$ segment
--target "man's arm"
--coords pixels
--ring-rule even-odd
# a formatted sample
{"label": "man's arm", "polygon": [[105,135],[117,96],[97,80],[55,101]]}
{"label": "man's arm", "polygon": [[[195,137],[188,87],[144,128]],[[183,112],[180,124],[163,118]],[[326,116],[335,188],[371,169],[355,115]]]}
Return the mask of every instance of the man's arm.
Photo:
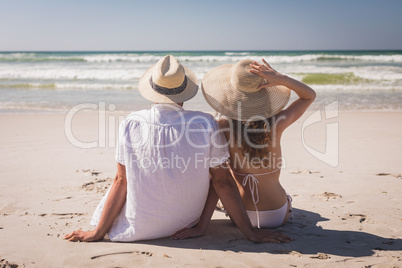
{"label": "man's arm", "polygon": [[111,227],[115,219],[118,215],[123,207],[126,201],[127,185],[126,173],[125,166],[118,163],[117,166],[117,174],[105,203],[99,222],[95,230],[91,231],[84,231],[78,230],[64,236],[64,239],[71,241],[85,241],[90,242],[100,240],[104,237]]}
{"label": "man's arm", "polygon": [[230,217],[237,226],[246,237],[249,240],[260,243],[265,242],[271,242],[275,243],[288,242],[292,241],[293,239],[281,233],[264,229],[254,229],[251,224],[242,202],[238,189],[231,175],[226,167],[219,166],[209,169],[212,176],[212,182],[217,194],[221,200]]}

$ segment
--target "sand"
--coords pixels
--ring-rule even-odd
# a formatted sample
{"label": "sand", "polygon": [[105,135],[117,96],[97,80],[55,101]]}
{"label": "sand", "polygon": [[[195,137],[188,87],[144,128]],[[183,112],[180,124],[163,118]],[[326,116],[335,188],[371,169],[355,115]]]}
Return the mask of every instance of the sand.
{"label": "sand", "polygon": [[[304,131],[306,144],[322,153],[325,149],[326,123],[337,123],[339,127],[339,163],[337,167],[332,167],[315,158],[303,147],[301,135],[302,125],[308,114],[295,123],[283,136],[283,153],[287,164],[281,175],[282,184],[293,198],[294,220],[278,229],[293,237],[294,241],[287,244],[258,244],[248,241],[223,213],[215,212],[206,234],[199,238],[177,241],[168,238],[130,243],[115,243],[105,240],[94,243],[71,243],[62,239],[63,235],[80,227],[90,229],[89,221],[96,206],[115,175],[116,167],[114,160],[114,137],[119,114],[106,114],[106,134],[101,136],[100,148],[80,149],[71,144],[65,135],[65,114],[0,114],[0,268],[15,265],[19,267],[131,267],[135,266],[166,267],[319,267],[335,266],[360,267],[402,267],[402,201],[401,197],[402,181],[402,112],[353,112],[341,111],[338,117],[309,126]],[[98,141],[98,115],[80,112],[72,120],[73,132],[80,142]],[[113,128],[109,134],[108,125]]]}

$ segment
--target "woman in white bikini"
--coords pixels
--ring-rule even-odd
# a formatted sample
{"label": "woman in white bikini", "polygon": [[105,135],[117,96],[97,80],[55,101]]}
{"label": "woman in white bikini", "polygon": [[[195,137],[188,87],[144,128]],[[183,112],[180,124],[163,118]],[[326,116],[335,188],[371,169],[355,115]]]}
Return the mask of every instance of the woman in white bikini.
{"label": "woman in white bikini", "polygon": [[[303,83],[276,72],[264,59],[262,64],[248,60],[242,60],[235,64],[228,64],[219,66],[207,73],[203,80],[202,87],[204,96],[209,105],[226,118],[219,120],[220,127],[225,133],[230,145],[230,155],[229,168],[239,190],[244,206],[253,226],[259,228],[274,228],[286,223],[291,213],[291,199],[279,182],[280,171],[282,166],[281,137],[284,130],[298,119],[304,113],[314,100],[316,95],[313,89]],[[218,199],[212,187],[209,196],[199,222],[195,227],[181,230],[172,235],[172,239],[181,239],[203,235],[206,229]],[[300,97],[285,109],[284,108],[289,100],[291,89]]]}

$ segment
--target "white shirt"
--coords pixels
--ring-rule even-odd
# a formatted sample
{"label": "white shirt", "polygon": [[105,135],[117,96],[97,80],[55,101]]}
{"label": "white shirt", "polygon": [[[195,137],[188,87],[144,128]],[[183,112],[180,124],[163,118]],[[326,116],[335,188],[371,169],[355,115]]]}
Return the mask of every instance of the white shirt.
{"label": "white shirt", "polygon": [[[119,139],[116,151],[116,161],[126,166],[127,186],[127,196],[125,205],[113,224],[108,234],[112,241],[132,241],[159,238],[169,236],[180,229],[191,226],[197,222],[202,212],[207,197],[209,186],[209,168],[220,164],[227,160],[229,156],[227,142],[217,123],[211,115],[202,112],[188,111],[177,105],[167,104],[156,104],[149,110],[144,110],[132,113],[121,123],[119,130]],[[91,221],[91,225],[97,225],[107,196],[109,192],[107,192],[96,209]]]}

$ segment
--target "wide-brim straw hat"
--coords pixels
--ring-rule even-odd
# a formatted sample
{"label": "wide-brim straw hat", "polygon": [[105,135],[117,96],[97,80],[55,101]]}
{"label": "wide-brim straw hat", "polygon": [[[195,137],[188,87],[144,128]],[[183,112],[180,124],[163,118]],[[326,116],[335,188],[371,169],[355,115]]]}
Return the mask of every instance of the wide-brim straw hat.
{"label": "wide-brim straw hat", "polygon": [[201,84],[203,94],[208,104],[215,110],[221,114],[227,116],[232,119],[243,121],[256,121],[271,117],[279,112],[285,107],[289,100],[291,92],[289,88],[281,85],[268,87],[258,90],[258,87],[266,81],[261,76],[249,72],[252,60],[242,60],[234,64],[227,64],[219,66],[213,69],[206,74]]}
{"label": "wide-brim straw hat", "polygon": [[194,97],[198,90],[198,80],[195,74],[189,69],[185,67],[172,55],[167,55],[159,60],[159,61],[147,70],[139,80],[139,91],[143,97],[153,102],[160,103],[181,103]]}

